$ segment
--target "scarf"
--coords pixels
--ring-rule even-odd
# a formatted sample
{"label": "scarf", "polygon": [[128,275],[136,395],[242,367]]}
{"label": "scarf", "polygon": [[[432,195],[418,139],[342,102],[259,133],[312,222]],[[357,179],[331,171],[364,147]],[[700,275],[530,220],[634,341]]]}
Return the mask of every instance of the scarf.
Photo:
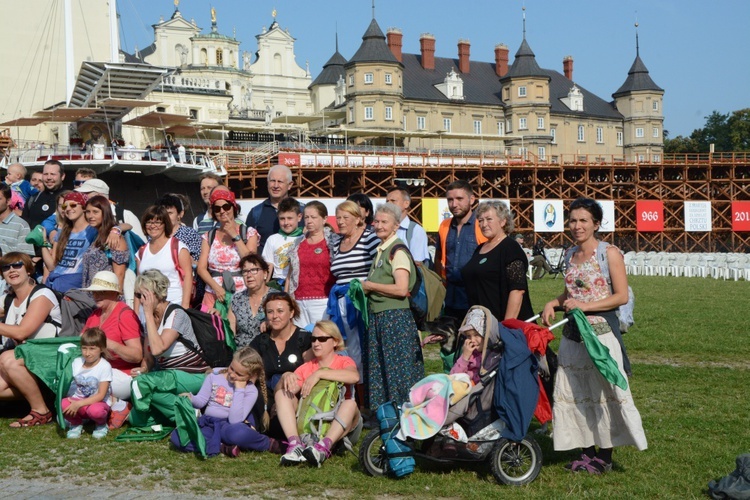
{"label": "scarf", "polygon": [[279,231],[279,235],[280,234],[286,238],[293,237],[302,236],[303,232],[302,228],[298,227],[291,232],[289,233],[284,232],[281,228]]}
{"label": "scarf", "polygon": [[571,311],[571,315],[580,333],[585,346],[592,361],[597,369],[605,379],[623,390],[627,390],[628,386],[627,380],[620,371],[615,361],[610,354],[609,349],[599,341],[585,315],[580,309],[576,308]]}

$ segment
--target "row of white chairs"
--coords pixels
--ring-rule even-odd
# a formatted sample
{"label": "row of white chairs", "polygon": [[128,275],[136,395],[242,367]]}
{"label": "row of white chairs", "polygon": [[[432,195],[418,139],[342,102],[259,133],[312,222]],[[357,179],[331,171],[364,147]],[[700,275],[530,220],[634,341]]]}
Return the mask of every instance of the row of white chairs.
{"label": "row of white chairs", "polygon": [[631,275],[658,276],[709,277],[716,279],[732,279],[736,281],[740,279],[750,281],[750,255],[742,253],[692,253],[670,252],[637,252],[631,251],[624,254],[626,272]]}

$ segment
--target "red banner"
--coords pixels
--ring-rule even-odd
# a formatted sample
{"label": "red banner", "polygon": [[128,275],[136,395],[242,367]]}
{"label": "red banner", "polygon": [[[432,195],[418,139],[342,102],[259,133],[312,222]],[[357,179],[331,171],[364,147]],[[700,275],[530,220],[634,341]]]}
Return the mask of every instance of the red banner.
{"label": "red banner", "polygon": [[279,153],[278,157],[279,161],[279,164],[284,165],[289,167],[294,166],[300,166],[300,155],[293,153]]}
{"label": "red banner", "polygon": [[736,232],[743,232],[750,231],[750,201],[732,201],[732,230]]}
{"label": "red banner", "polygon": [[664,228],[664,207],[662,201],[650,200],[643,200],[641,201],[636,201],[636,227],[639,232],[663,232]]}

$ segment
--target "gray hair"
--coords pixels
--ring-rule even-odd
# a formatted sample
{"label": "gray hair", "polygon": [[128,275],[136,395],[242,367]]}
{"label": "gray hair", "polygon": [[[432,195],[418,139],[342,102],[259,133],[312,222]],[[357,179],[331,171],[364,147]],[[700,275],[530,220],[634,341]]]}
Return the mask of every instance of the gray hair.
{"label": "gray hair", "polygon": [[151,291],[159,302],[166,300],[170,283],[168,278],[158,270],[154,269],[150,269],[137,276],[135,283],[135,290],[144,289]]}
{"label": "gray hair", "polygon": [[384,213],[389,215],[393,217],[396,224],[400,223],[402,216],[402,212],[400,208],[394,204],[390,203],[384,203],[378,205],[375,211],[375,214],[380,213]]}
{"label": "gray hair", "polygon": [[268,172],[268,177],[270,177],[272,173],[278,171],[282,171],[286,176],[288,182],[292,182],[293,178],[292,172],[286,165],[278,164],[271,167]]}
{"label": "gray hair", "polygon": [[499,219],[505,219],[506,222],[502,229],[508,236],[514,229],[514,215],[512,211],[504,202],[496,201],[486,201],[479,204],[476,211],[477,218],[481,214],[490,210],[494,210]]}

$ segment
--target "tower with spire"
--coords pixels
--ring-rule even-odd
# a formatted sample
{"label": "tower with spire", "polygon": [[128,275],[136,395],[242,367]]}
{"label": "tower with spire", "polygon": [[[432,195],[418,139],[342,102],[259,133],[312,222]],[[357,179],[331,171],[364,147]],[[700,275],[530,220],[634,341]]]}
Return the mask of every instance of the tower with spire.
{"label": "tower with spire", "polygon": [[636,56],[625,81],[613,95],[615,107],[623,116],[623,150],[626,160],[639,161],[660,161],[663,150],[663,124],[664,118],[662,106],[664,91],[651,78],[648,70],[640,57],[638,30],[638,23],[636,23]]}
{"label": "tower with spire", "polygon": [[313,109],[316,113],[327,107],[334,108],[342,104],[345,99],[346,93],[345,72],[344,67],[348,62],[339,51],[338,36],[336,32],[335,43],[335,52],[323,66],[323,70],[315,79],[310,86]]}

